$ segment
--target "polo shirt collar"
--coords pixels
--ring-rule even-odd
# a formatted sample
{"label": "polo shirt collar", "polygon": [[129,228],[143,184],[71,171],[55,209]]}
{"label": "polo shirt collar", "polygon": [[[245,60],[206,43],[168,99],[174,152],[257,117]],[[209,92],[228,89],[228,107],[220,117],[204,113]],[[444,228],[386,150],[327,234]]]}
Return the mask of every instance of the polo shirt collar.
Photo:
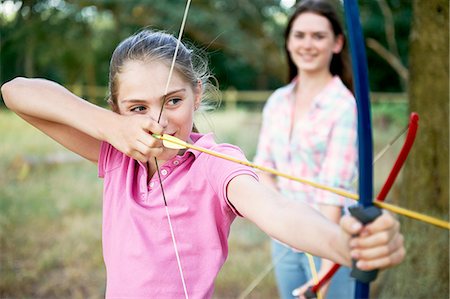
{"label": "polo shirt collar", "polygon": [[[214,139],[214,135],[211,133],[205,134],[195,133],[191,133],[190,138],[192,140],[194,145],[199,147],[206,148],[211,148],[215,143]],[[189,152],[193,154],[196,159],[202,152],[195,150],[191,149],[187,149],[186,152]]]}

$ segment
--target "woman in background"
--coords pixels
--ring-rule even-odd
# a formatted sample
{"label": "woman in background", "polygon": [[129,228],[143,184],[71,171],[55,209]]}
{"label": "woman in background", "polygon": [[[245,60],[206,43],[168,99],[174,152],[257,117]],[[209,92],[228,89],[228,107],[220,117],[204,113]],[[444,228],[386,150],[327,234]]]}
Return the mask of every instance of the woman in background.
{"label": "woman in background", "polygon": [[[275,91],[268,100],[263,111],[263,120],[255,162],[256,163],[336,188],[351,190],[357,167],[357,121],[356,102],[352,92],[352,85],[342,25],[333,2],[324,0],[305,0],[300,3],[289,20],[285,33],[285,48],[289,69],[289,83]],[[305,185],[265,173],[260,173],[261,180],[285,196],[311,205],[335,223],[339,222],[347,200],[337,195]],[[274,240],[272,244],[272,257],[273,261],[283,256],[275,265],[275,272],[280,296],[284,299],[293,298],[292,292],[303,285],[312,283],[311,270],[306,255]],[[349,276],[350,268],[342,268],[334,275],[331,285],[324,286],[324,295],[328,287],[328,298],[353,298],[354,280]],[[331,267],[333,263],[325,259],[316,259],[317,264],[321,264],[318,277],[322,277]]]}

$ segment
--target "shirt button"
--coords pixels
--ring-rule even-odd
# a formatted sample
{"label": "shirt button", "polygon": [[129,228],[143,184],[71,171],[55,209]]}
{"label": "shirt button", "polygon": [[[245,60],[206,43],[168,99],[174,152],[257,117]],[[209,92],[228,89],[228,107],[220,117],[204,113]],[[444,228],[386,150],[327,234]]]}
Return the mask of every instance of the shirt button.
{"label": "shirt button", "polygon": [[169,173],[168,172],[166,169],[162,169],[161,172],[162,175],[165,176]]}
{"label": "shirt button", "polygon": [[180,163],[178,162],[180,161],[177,160],[173,161],[174,166],[175,165],[178,165]]}
{"label": "shirt button", "polygon": [[154,184],[153,180],[151,183],[150,181],[150,187],[153,188]]}

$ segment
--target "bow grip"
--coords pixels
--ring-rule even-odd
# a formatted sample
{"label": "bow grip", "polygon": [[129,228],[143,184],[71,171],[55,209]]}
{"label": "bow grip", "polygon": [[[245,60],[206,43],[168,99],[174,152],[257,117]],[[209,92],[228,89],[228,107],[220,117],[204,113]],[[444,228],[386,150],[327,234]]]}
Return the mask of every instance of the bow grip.
{"label": "bow grip", "polygon": [[[366,207],[359,205],[355,205],[350,207],[349,208],[350,214],[354,217],[358,219],[363,225],[365,225],[373,221],[382,214],[381,209],[374,206]],[[352,267],[351,276],[357,280],[364,283],[369,283],[376,279],[378,273],[378,269],[373,270],[369,271],[362,271],[356,267],[356,260],[352,260]]]}

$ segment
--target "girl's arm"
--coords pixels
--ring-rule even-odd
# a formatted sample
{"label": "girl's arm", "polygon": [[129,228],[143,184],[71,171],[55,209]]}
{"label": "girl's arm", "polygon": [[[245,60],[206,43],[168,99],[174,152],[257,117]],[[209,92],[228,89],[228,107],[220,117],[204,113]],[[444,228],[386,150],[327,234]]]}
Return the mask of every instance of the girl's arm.
{"label": "girl's arm", "polygon": [[[385,213],[374,222],[364,227],[355,219],[346,215],[341,221],[341,228],[337,225],[306,204],[284,198],[274,191],[260,183],[250,176],[241,175],[234,178],[228,185],[227,194],[229,200],[242,215],[253,222],[266,233],[276,239],[297,249],[349,266],[352,258],[359,259],[357,266],[362,270],[369,270],[377,268],[383,268],[395,265],[401,262],[404,256],[403,238],[399,231],[399,223],[389,214]],[[357,237],[350,238],[356,234],[361,234]]]}
{"label": "girl's arm", "polygon": [[[319,204],[319,211],[328,219],[334,223],[339,223],[342,216],[342,207],[340,206],[331,205]],[[330,260],[323,258],[321,262],[321,266],[318,275],[319,279],[320,279],[329,272],[330,269],[334,266],[334,262]],[[322,296],[325,298],[330,284],[329,280],[321,289]],[[306,284],[310,285],[315,281],[311,280]]]}
{"label": "girl's arm", "polygon": [[276,191],[278,191],[278,188],[276,184],[276,180],[274,175],[264,172],[263,173],[262,171],[257,173],[259,178],[260,178],[260,182],[264,184],[270,188]]}
{"label": "girl's arm", "polygon": [[136,159],[146,161],[149,154],[163,149],[151,149],[157,141],[148,134],[149,131],[157,133],[161,133],[161,128],[149,119],[141,116],[133,116],[125,117],[106,109],[94,105],[76,96],[60,85],[44,79],[35,79],[17,78],[4,84],[1,88],[2,95],[7,107],[31,124],[70,150],[93,162],[97,162],[101,141],[107,141],[119,150]]}
{"label": "girl's arm", "polygon": [[[326,150],[321,161],[321,166],[318,176],[318,181],[326,185],[348,190],[352,190],[352,182],[356,172],[358,155],[357,140],[357,119],[356,104],[352,104],[334,114],[335,119],[331,128],[331,132],[327,138]],[[335,223],[339,223],[342,213],[343,206],[345,206],[346,199],[324,190],[316,189],[313,195],[313,199],[318,203],[319,211],[327,218]],[[322,259],[321,267],[319,273],[319,278],[327,273],[334,263],[326,259]],[[326,292],[328,285],[321,289]],[[351,98],[351,103],[355,103],[355,99]]]}

